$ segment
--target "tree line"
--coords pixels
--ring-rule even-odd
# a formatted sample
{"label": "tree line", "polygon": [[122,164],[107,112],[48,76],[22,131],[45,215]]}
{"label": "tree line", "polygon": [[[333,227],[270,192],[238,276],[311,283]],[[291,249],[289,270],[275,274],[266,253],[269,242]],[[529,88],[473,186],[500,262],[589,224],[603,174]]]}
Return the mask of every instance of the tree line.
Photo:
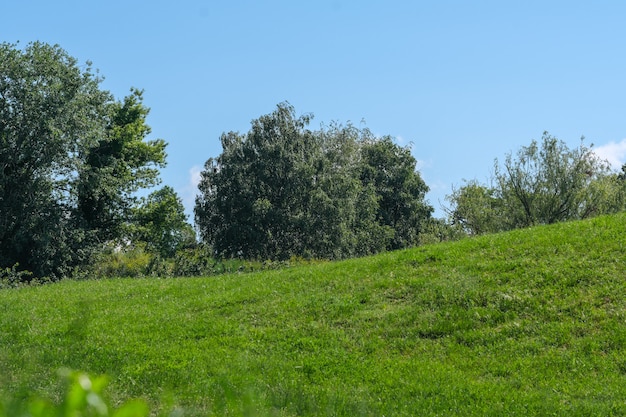
{"label": "tree line", "polygon": [[159,184],[159,168],[165,167],[166,142],[160,139],[146,140],[151,131],[146,122],[149,109],[143,105],[141,91],[133,88],[123,100],[116,100],[111,93],[100,88],[101,79],[92,69],[90,64],[81,66],[60,47],[36,42],[20,50],[14,44],[0,43],[0,266],[5,274],[21,280],[44,277],[54,280],[73,275],[80,267],[92,264],[98,255],[108,246],[131,239],[149,236],[150,216],[155,214],[160,201],[172,198],[173,189],[165,187],[141,205],[136,192]]}
{"label": "tree line", "polygon": [[[194,212],[195,228],[187,221],[181,200],[171,187],[160,185],[159,170],[166,165],[166,141],[148,138],[151,133],[141,90],[133,89],[120,101],[100,86],[102,80],[89,64],[81,65],[60,47],[37,42],[20,49],[16,44],[0,43],[0,283],[85,276],[128,275],[199,275],[246,267],[309,259],[342,259],[449,239],[616,212],[625,209],[625,172],[615,173],[584,144],[573,150],[549,135],[508,156],[502,165],[496,161],[494,179],[489,186],[471,180],[448,195],[447,219],[435,219],[426,197],[428,187],[418,172],[410,148],[398,145],[391,136],[377,137],[367,129],[333,122],[316,130],[310,128],[312,115],[298,115],[289,103],[280,103],[273,112],[253,120],[248,133],[229,132],[221,135],[222,154],[208,159],[202,172]],[[147,197],[137,197],[140,190],[153,190]]]}

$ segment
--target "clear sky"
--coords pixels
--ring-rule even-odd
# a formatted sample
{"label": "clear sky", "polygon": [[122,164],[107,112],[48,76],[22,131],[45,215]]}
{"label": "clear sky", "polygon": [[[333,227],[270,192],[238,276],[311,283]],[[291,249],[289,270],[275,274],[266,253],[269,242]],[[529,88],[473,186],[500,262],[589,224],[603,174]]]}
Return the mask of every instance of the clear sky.
{"label": "clear sky", "polygon": [[579,146],[581,136],[619,169],[626,157],[626,2],[599,0],[452,1],[338,0],[297,1],[193,0],[96,0],[4,0],[0,5],[0,41],[26,43],[37,40],[59,45],[81,62],[90,60],[106,79],[102,85],[121,100],[132,86],[145,89],[144,103],[152,109],[148,121],[153,130],[150,138],[164,138],[168,143],[168,167],[162,172],[163,182],[175,188],[191,214],[197,176],[207,158],[221,154],[219,135],[226,131],[247,132],[253,119],[271,112],[281,101],[289,101],[299,113],[314,113],[313,128],[330,121],[363,123],[377,135],[393,135],[400,144],[411,145],[422,176],[431,189],[427,197],[440,218],[446,195],[466,178],[488,183],[495,161],[549,132],[572,147]]}

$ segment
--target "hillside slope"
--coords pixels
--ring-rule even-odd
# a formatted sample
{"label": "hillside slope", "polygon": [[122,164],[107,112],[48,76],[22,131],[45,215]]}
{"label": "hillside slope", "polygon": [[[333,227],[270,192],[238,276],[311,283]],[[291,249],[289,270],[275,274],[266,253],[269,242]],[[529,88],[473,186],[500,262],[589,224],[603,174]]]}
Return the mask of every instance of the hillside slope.
{"label": "hillside slope", "polygon": [[626,215],[622,214],[394,252],[368,258],[259,273],[185,279],[124,279],[59,283],[42,287],[0,291],[0,391],[15,396],[35,391],[51,395],[58,393],[57,369],[65,367],[111,376],[110,393],[114,401],[135,397],[148,398],[155,410],[166,409],[172,403],[184,406],[188,415],[439,415],[570,415],[626,415]]}

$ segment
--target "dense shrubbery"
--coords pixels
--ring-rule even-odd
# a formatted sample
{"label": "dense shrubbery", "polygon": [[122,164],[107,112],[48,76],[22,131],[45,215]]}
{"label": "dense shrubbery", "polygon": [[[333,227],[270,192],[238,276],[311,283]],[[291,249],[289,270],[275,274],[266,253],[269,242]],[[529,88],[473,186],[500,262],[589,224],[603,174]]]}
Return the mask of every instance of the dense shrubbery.
{"label": "dense shrubbery", "polygon": [[452,205],[448,212],[451,223],[466,233],[476,235],[563,221],[584,219],[593,216],[620,212],[626,208],[626,181],[624,172],[620,174],[611,172],[607,162],[602,160],[589,148],[582,143],[578,148],[569,149],[565,143],[545,133],[540,144],[533,140],[530,145],[520,149],[515,156],[508,154],[502,166],[496,161],[493,185],[483,185],[475,181],[470,181],[454,191],[448,199]]}
{"label": "dense shrubbery", "polygon": [[30,281],[32,273],[19,269],[19,264],[15,264],[14,266],[5,268],[0,271],[0,289],[5,288],[10,288],[18,286],[25,281]]}
{"label": "dense shrubbery", "polygon": [[284,260],[270,260],[260,261],[237,258],[215,258],[208,246],[202,245],[180,250],[170,257],[162,257],[158,254],[149,252],[143,245],[122,250],[118,249],[111,249],[101,254],[96,263],[90,268],[82,272],[83,276],[94,278],[135,277],[176,277],[211,276],[229,273],[241,273],[275,269],[321,262],[317,260],[294,257]]}

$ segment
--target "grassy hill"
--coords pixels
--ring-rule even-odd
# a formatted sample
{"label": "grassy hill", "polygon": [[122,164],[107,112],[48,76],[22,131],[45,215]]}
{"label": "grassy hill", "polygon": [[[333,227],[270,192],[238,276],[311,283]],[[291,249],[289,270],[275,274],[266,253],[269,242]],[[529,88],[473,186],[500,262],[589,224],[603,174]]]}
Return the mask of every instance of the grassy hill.
{"label": "grassy hill", "polygon": [[60,391],[56,370],[66,367],[110,376],[109,394],[114,402],[134,397],[147,398],[156,413],[178,403],[191,415],[256,415],[431,416],[626,415],[626,215],[622,214],[412,249],[367,258],[258,273],[184,279],[124,279],[60,283],[48,286],[0,291],[0,391],[15,397],[36,391],[54,397]]}

